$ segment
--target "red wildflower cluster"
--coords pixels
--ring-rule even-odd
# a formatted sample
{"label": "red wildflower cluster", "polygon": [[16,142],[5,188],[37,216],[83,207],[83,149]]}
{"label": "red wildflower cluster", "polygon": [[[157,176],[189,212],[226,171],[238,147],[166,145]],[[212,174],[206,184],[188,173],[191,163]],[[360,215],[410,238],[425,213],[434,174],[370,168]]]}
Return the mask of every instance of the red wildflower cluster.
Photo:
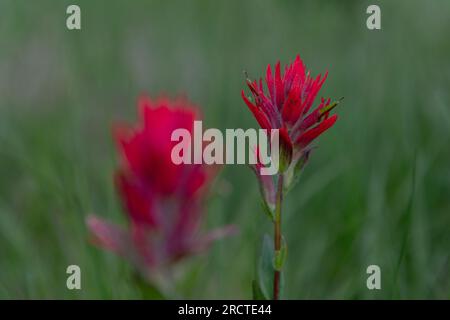
{"label": "red wildflower cluster", "polygon": [[115,136],[122,158],[122,163],[116,174],[116,184],[129,220],[129,228],[125,229],[111,224],[93,216],[88,218],[88,224],[95,243],[131,260],[138,268],[145,272],[151,269],[160,268],[173,263],[184,257],[198,252],[206,248],[211,241],[230,232],[231,226],[201,235],[199,229],[202,216],[202,206],[205,196],[205,189],[213,177],[213,172],[205,166],[201,165],[174,164],[171,159],[171,152],[175,142],[171,142],[171,134],[175,129],[183,128],[192,133],[194,120],[198,117],[197,109],[184,100],[172,101],[162,98],[154,102],[145,97],[140,100],[139,105],[142,123],[133,128],[118,126],[115,130]]}
{"label": "red wildflower cluster", "polygon": [[282,74],[279,61],[276,65],[274,75],[269,63],[267,69],[265,81],[267,88],[267,94],[264,90],[262,78],[259,82],[247,80],[247,84],[253,97],[253,101],[249,100],[242,90],[242,97],[259,124],[264,129],[280,129],[280,147],[288,166],[292,160],[297,161],[308,151],[308,147],[312,141],[329,128],[337,121],[337,115],[330,116],[330,111],[338,104],[335,102],[330,104],[330,99],[321,99],[321,103],[311,112],[309,112],[319,91],[327,76],[327,72],[323,77],[319,74],[315,79],[308,73],[302,61],[298,55],[293,63],[286,66]]}

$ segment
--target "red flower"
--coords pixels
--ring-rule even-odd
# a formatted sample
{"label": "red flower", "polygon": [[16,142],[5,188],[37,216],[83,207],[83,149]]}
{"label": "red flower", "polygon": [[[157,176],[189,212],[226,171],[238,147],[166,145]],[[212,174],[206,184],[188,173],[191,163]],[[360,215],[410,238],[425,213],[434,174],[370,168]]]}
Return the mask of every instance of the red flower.
{"label": "red flower", "polygon": [[247,79],[247,84],[253,97],[253,102],[248,99],[242,90],[242,97],[260,125],[264,129],[280,129],[280,148],[282,160],[287,160],[287,165],[300,159],[304,154],[311,142],[335,123],[337,119],[337,115],[330,116],[330,111],[337,105],[337,101],[330,104],[330,99],[323,99],[316,109],[309,113],[311,107],[327,76],[322,77],[319,74],[316,78],[312,78],[298,55],[293,63],[285,67],[284,74],[281,73],[280,62],[276,64],[274,76],[270,64],[267,68],[266,78],[267,92],[264,91],[262,79],[253,82]]}
{"label": "red flower", "polygon": [[172,147],[178,142],[171,142],[172,131],[182,127],[192,133],[194,120],[198,117],[196,109],[184,100],[171,101],[162,98],[154,102],[145,97],[139,101],[142,123],[131,129],[123,126],[116,127],[115,136],[123,161],[116,174],[116,184],[129,220],[129,230],[120,228],[93,216],[89,217],[87,221],[95,243],[129,259],[146,274],[151,270],[164,267],[184,257],[198,252],[206,248],[213,240],[230,232],[232,228],[228,227],[210,232],[205,235],[198,233],[202,215],[202,206],[205,196],[205,189],[213,177],[212,169],[202,165],[174,164],[171,158]]}

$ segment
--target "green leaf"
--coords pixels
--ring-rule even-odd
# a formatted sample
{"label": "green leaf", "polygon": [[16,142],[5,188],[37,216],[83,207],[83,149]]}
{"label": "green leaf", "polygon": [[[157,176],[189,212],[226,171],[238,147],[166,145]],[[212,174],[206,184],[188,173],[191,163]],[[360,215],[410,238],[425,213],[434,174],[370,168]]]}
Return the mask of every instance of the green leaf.
{"label": "green leaf", "polygon": [[258,281],[254,280],[253,279],[252,284],[253,300],[267,300],[267,299],[264,295],[258,283]]}
{"label": "green leaf", "polygon": [[308,161],[310,154],[312,149],[308,149],[304,151],[303,152],[300,158],[294,161],[293,162],[285,174],[285,178],[284,189],[286,195],[295,185],[296,185],[303,170]]}
{"label": "green leaf", "polygon": [[273,265],[274,257],[274,249],[273,244],[268,234],[264,235],[261,252],[258,263],[257,270],[257,279],[259,288],[264,297],[268,300],[272,299],[273,293],[273,279],[275,270]]}
{"label": "green leaf", "polygon": [[271,209],[265,200],[263,200],[262,199],[261,204],[263,211],[269,218],[273,223],[274,220],[274,210]]}
{"label": "green leaf", "polygon": [[134,272],[133,277],[136,286],[141,294],[141,298],[145,300],[166,300],[167,298],[163,293],[156,285],[149,282],[145,279],[139,274]]}
{"label": "green leaf", "polygon": [[282,241],[281,248],[279,251],[275,251],[274,262],[274,266],[275,270],[281,271],[283,267],[287,254],[287,246],[283,236]]}

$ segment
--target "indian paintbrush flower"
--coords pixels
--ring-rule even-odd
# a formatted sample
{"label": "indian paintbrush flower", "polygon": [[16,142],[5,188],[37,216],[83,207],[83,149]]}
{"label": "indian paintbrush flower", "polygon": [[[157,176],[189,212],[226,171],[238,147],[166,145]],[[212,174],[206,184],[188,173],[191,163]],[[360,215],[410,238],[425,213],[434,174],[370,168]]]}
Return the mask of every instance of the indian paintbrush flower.
{"label": "indian paintbrush flower", "polygon": [[279,129],[280,143],[280,172],[291,171],[286,175],[290,178],[284,182],[287,188],[292,181],[296,165],[308,158],[311,142],[335,124],[337,118],[336,114],[330,116],[330,111],[337,105],[338,101],[331,103],[330,99],[321,98],[321,102],[313,111],[309,112],[319,91],[327,77],[327,72],[322,78],[321,74],[314,78],[307,72],[302,60],[297,56],[293,63],[285,67],[284,73],[281,73],[280,61],[276,63],[274,75],[270,63],[267,68],[265,82],[267,90],[264,90],[263,80],[252,81],[247,78],[247,83],[253,99],[249,99],[242,89],[242,98],[262,128],[268,130]]}
{"label": "indian paintbrush flower", "polygon": [[[273,294],[266,291],[264,295],[267,298],[280,299],[280,292],[281,272],[286,255],[287,249],[282,237],[281,220],[281,208],[284,192],[290,189],[309,158],[311,150],[311,143],[324,132],[334,125],[337,119],[337,114],[330,115],[331,110],[335,108],[339,101],[331,102],[331,100],[322,98],[317,107],[311,111],[314,101],[327,77],[327,73],[323,76],[312,77],[305,67],[302,61],[298,55],[293,63],[286,66],[282,74],[280,62],[275,65],[275,73],[273,73],[270,63],[267,68],[265,80],[266,90],[264,89],[263,80],[253,81],[247,78],[247,84],[253,98],[247,97],[242,89],[242,98],[254,116],[261,127],[270,133],[272,129],[279,129],[279,153],[280,164],[279,171],[274,180],[272,176],[264,176],[260,174],[261,163],[257,163],[253,168],[257,176],[265,206],[274,224],[273,246],[263,244],[266,251],[271,250],[273,279]],[[257,291],[262,291],[265,286],[260,284]],[[259,151],[255,150],[258,158]],[[267,252],[261,256],[268,256]]]}
{"label": "indian paintbrush flower", "polygon": [[127,228],[117,226],[94,216],[88,217],[87,221],[94,243],[130,260],[145,277],[150,278],[159,271],[163,271],[181,259],[205,250],[212,241],[231,232],[234,228],[229,226],[203,234],[199,230],[203,215],[203,207],[207,189],[214,176],[214,168],[196,164],[174,164],[171,160],[171,151],[174,144],[171,140],[172,131],[182,127],[192,132],[194,120],[198,118],[197,109],[184,99],[173,101],[163,98],[153,101],[144,96],[139,102],[140,115],[142,122],[133,128],[121,125],[115,127],[114,134],[122,160],[115,176],[116,185],[129,223]]}

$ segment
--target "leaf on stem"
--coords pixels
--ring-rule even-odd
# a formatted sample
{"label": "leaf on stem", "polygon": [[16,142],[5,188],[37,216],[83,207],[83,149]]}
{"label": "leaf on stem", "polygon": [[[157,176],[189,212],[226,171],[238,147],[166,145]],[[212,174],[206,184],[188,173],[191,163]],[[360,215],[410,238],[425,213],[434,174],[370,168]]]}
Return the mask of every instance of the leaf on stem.
{"label": "leaf on stem", "polygon": [[283,267],[284,263],[286,259],[287,253],[287,246],[284,237],[282,239],[281,248],[279,251],[275,251],[274,258],[274,269],[278,271],[281,271]]}
{"label": "leaf on stem", "polygon": [[274,258],[274,249],[273,244],[269,235],[265,234],[263,239],[261,251],[257,267],[257,284],[259,287],[260,291],[266,300],[272,299],[273,287],[273,278],[275,269],[273,264]]}

